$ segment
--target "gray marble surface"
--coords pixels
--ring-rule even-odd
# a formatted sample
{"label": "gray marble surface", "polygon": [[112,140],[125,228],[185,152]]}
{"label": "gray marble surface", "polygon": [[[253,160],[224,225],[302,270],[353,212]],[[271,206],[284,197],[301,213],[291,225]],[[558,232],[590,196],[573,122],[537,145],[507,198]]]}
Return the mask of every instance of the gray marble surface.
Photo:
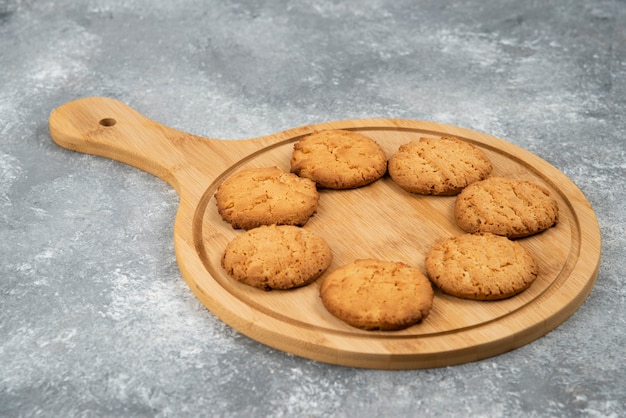
{"label": "gray marble surface", "polygon": [[[288,1],[112,0],[0,0],[0,416],[209,416],[258,417],[326,416],[349,417],[412,416],[624,416],[626,411],[626,288],[624,284],[626,221],[626,3],[622,0],[494,1]],[[112,160],[70,152],[55,145],[48,135],[47,118],[55,107],[80,97],[95,95],[116,98],[165,125],[206,137],[230,139],[255,137],[313,123],[356,118],[387,117],[437,121],[490,133],[533,152],[564,172],[580,187],[596,210],[603,238],[603,257],[597,282],[590,296],[575,314],[553,332],[515,351],[473,363],[430,370],[392,371],[366,370],[328,365],[290,355],[255,342],[222,323],[196,299],[181,278],[175,258],[172,235],[178,197],[167,184],[153,176]]]}

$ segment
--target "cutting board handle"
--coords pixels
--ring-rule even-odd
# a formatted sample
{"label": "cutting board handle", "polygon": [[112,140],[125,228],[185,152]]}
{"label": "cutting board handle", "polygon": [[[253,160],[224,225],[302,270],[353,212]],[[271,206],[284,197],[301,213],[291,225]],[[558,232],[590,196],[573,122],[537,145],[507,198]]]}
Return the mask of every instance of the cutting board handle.
{"label": "cutting board handle", "polygon": [[198,151],[198,143],[209,140],[181,132],[158,123],[144,116],[127,105],[117,100],[103,97],[89,97],[75,100],[62,105],[53,110],[49,118],[50,135],[57,144],[70,150],[102,156],[126,163],[151,173],[166,181],[178,191],[183,180],[194,175],[193,153]]}

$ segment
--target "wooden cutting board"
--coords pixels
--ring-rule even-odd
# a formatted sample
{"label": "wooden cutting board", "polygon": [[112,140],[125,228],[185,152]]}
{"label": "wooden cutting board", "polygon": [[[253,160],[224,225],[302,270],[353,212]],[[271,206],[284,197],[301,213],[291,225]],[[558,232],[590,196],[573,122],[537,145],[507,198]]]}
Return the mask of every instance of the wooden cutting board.
{"label": "wooden cutting board", "polygon": [[[175,130],[151,120],[119,101],[107,98],[92,97],[77,100],[60,106],[51,113],[49,123],[51,138],[62,147],[118,160],[154,174],[174,187],[181,199],[174,226],[175,251],[181,273],[191,290],[208,309],[231,327],[264,344],[300,356],[337,365],[385,369],[410,369],[448,366],[488,358],[522,346],[546,334],[571,316],[588,296],[595,282],[600,262],[601,240],[597,218],[587,199],[567,176],[542,159],[512,144],[480,132],[431,122],[391,119],[348,120],[305,126],[254,139],[226,141],[204,138]],[[220,259],[227,243],[242,231],[232,229],[217,213],[214,194],[219,184],[236,171],[250,167],[277,166],[288,172],[293,144],[304,135],[322,129],[347,129],[367,135],[377,141],[390,157],[404,143],[426,136],[454,135],[482,149],[491,160],[495,175],[534,181],[548,188],[559,203],[560,223],[544,233],[519,240],[532,254],[539,264],[540,275],[531,288],[519,295],[502,301],[484,302],[459,299],[436,292],[432,311],[424,322],[401,331],[362,331],[342,323],[325,310],[318,295],[320,281],[296,290],[266,292],[232,281],[221,268]],[[453,219],[454,197],[417,196],[402,191],[387,176],[369,186],[352,190],[321,190],[318,211],[305,226],[323,237],[333,249],[334,259],[329,271],[360,257],[404,262],[424,270],[424,255],[437,240],[462,233]]]}

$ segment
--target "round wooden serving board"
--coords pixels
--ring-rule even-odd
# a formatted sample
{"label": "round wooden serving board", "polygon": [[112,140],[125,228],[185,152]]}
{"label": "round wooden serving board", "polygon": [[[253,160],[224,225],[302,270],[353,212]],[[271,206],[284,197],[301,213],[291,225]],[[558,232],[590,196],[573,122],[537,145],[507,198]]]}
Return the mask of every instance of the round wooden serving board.
{"label": "round wooden serving board", "polygon": [[[503,353],[528,343],[548,333],[574,313],[591,291],[598,272],[601,248],[601,238],[595,213],[582,193],[566,175],[535,155],[500,139],[471,130],[431,122],[390,119],[349,120],[301,127],[255,139],[226,141],[204,138],[175,130],[150,120],[126,105],[113,99],[93,97],[81,99],[62,105],[53,111],[49,119],[50,134],[54,141],[65,148],[115,159],[155,174],[175,188],[180,197],[180,205],[175,219],[174,238],[177,259],[183,278],[202,303],[220,319],[242,333],[269,346],[303,357],[339,365],[383,369],[409,369],[439,367],[474,361]],[[371,137],[381,145],[389,157],[404,143],[424,137],[455,136],[482,149],[494,165],[494,175],[534,181],[548,188],[559,204],[560,218],[558,225],[542,233],[518,241],[533,254],[540,267],[539,277],[528,290],[512,298],[493,302],[470,301],[436,293],[431,313],[423,322],[401,331],[364,331],[350,327],[329,314],[318,297],[319,285],[324,276],[309,286],[287,291],[262,291],[231,280],[219,265],[226,243],[243,231],[234,229],[218,215],[214,195],[219,184],[236,171],[252,167],[277,166],[287,172],[294,143],[304,135],[323,129],[347,129]],[[333,250],[334,258],[328,272],[359,257],[404,262],[424,270],[424,256],[437,240],[464,233],[456,225],[453,215],[454,197],[419,196],[404,192],[386,176],[373,184],[353,190],[321,190],[318,211],[304,227],[322,236]]]}

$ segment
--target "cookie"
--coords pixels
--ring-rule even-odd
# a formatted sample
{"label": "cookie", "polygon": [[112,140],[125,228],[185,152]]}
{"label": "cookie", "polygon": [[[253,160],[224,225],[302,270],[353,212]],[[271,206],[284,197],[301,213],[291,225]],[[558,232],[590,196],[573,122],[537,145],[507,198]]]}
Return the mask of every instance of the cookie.
{"label": "cookie", "polygon": [[427,255],[425,261],[425,269],[430,280],[445,293],[461,298],[479,300],[496,300],[508,298],[521,292],[531,286],[538,274],[538,267],[530,253],[518,241],[513,241],[505,237],[489,233],[477,233],[457,236],[442,241],[434,245]]}
{"label": "cookie", "polygon": [[265,290],[278,289],[289,289],[307,285],[319,277],[329,266],[332,260],[332,251],[322,238],[310,231],[299,227],[288,225],[279,226],[272,225],[255,228],[234,238],[227,246],[220,263],[229,276],[248,285]]}
{"label": "cookie", "polygon": [[375,141],[368,137],[354,132],[343,130],[327,130],[313,133],[304,137],[294,144],[294,148],[291,160],[291,172],[303,177],[315,181],[319,187],[331,189],[347,189],[360,187],[371,183],[383,176],[387,169],[387,157],[383,150]]}
{"label": "cookie", "polygon": [[558,204],[551,196],[549,191],[543,187],[533,182],[499,177],[494,177],[474,183],[463,190],[457,197],[454,209],[454,215],[458,226],[465,232],[490,232],[512,238],[518,238],[528,236],[546,230],[558,223]]}
{"label": "cookie", "polygon": [[404,190],[413,193],[427,195],[456,195],[469,184],[487,178],[492,170],[491,162],[481,150],[470,144],[453,137],[443,137],[439,139],[431,138],[424,138],[401,145],[396,153],[389,160],[388,168],[389,174],[393,181]]}
{"label": "cookie", "polygon": [[393,262],[370,259],[363,259],[338,268],[326,276],[320,288],[320,296],[323,304],[331,314],[353,327],[368,330],[396,330],[406,328],[426,318],[432,306],[434,295],[431,283],[420,270],[400,262]]}
{"label": "cookie", "polygon": [[236,229],[250,229],[263,225],[304,225],[316,210],[319,198],[315,183],[308,179],[299,177],[294,174],[287,173],[277,167],[248,169],[238,172],[230,177],[219,186],[215,194],[216,203],[219,214]]}

